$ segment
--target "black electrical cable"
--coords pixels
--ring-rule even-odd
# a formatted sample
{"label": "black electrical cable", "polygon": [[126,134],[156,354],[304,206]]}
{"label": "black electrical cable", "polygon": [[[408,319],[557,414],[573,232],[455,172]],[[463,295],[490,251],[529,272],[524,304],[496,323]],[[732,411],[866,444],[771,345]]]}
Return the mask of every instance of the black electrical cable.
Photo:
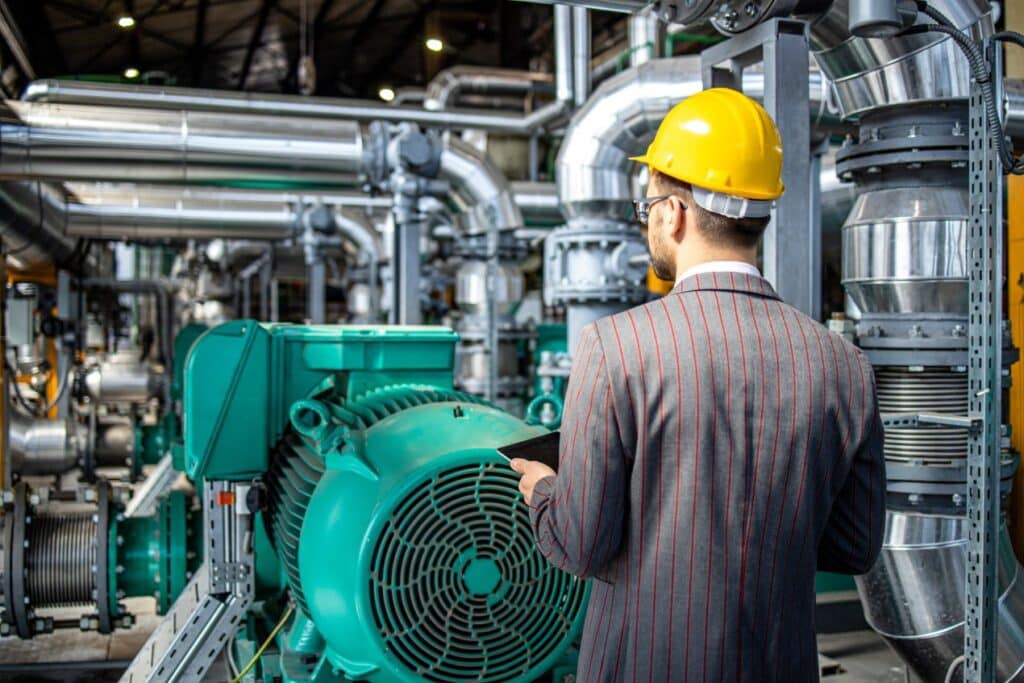
{"label": "black electrical cable", "polygon": [[1024,47],[1024,34],[1011,31],[1005,31],[996,33],[991,36],[992,40],[1014,43],[1020,47]]}
{"label": "black electrical cable", "polygon": [[[932,7],[924,0],[917,0],[917,9],[938,23],[934,24],[919,24],[910,27],[900,35],[910,35],[931,32],[947,34],[958,46],[966,57],[973,76],[981,89],[985,112],[986,126],[990,135],[994,136],[998,155],[1006,172],[1017,175],[1024,175],[1024,161],[1015,158],[1002,125],[989,70],[988,62],[978,43],[956,27],[946,16]],[[1020,38],[1024,46],[1024,37],[1008,32],[1003,32],[1000,39],[1015,42]]]}

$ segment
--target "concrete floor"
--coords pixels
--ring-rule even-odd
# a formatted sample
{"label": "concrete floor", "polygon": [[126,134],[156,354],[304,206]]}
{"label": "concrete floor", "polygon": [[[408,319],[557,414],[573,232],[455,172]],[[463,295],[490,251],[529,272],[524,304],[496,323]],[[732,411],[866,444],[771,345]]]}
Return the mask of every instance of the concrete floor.
{"label": "concrete floor", "polygon": [[[67,630],[26,641],[10,638],[0,639],[0,681],[7,683],[104,683],[118,680],[123,670],[124,661],[132,658],[158,622],[158,617],[152,614],[151,600],[147,613],[140,615],[134,628],[109,636]],[[826,672],[822,678],[823,683],[906,683],[904,670],[898,658],[873,631],[856,631],[847,633],[818,636],[819,651],[836,672]],[[227,679],[225,670],[219,667],[212,670],[206,680],[221,683]],[[134,605],[129,601],[128,608],[137,614],[148,605]],[[46,664],[41,668],[16,670],[21,665]],[[102,666],[110,668],[85,669],[81,662],[90,662],[89,666]],[[71,663],[71,668],[62,668],[60,662]]]}

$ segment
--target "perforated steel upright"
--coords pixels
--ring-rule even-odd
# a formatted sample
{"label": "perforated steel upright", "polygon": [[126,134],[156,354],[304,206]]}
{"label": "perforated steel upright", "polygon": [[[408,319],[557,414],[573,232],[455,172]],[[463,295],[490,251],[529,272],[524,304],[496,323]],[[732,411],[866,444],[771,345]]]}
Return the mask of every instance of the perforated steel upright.
{"label": "perforated steel upright", "polygon": [[[988,130],[981,86],[972,79],[969,121],[970,222],[968,239],[969,295],[969,414],[977,418],[976,427],[970,431],[968,448],[967,513],[968,525],[964,681],[996,681],[998,610],[998,552],[1001,519],[1000,494],[1000,427],[1002,415],[1002,341],[1001,331],[1003,308],[1001,287],[1003,272],[1003,167],[996,150],[995,137]],[[1002,66],[1000,52],[987,40],[986,56],[991,66],[997,101],[1001,100]]]}

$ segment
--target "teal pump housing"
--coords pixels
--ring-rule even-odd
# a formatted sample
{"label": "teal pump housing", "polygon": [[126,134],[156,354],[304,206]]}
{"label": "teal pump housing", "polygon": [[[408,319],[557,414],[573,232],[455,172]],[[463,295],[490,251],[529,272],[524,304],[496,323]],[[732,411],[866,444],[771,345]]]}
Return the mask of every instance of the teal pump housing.
{"label": "teal pump housing", "polygon": [[[257,553],[272,553],[295,604],[295,617],[278,638],[276,652],[260,659],[260,679],[294,681],[361,680],[378,682],[533,681],[565,664],[565,654],[581,628],[587,596],[587,583],[548,564],[535,549],[526,506],[518,492],[518,478],[494,448],[544,432],[451,386],[456,335],[445,328],[297,326],[234,321],[208,331],[194,346],[187,361],[184,415],[186,469],[193,479],[261,480],[267,489],[267,506],[260,514],[273,551],[257,545]],[[266,573],[267,558],[256,557],[257,573]]]}

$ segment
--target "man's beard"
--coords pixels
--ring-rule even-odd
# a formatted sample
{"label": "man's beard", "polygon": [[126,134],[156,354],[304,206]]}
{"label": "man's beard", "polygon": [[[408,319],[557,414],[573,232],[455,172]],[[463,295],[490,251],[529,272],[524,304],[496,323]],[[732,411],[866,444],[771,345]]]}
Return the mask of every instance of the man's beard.
{"label": "man's beard", "polygon": [[657,253],[661,250],[656,249],[654,244],[650,244],[650,248],[651,264],[655,275],[662,280],[673,281],[676,277],[674,260],[664,257],[661,253]]}

